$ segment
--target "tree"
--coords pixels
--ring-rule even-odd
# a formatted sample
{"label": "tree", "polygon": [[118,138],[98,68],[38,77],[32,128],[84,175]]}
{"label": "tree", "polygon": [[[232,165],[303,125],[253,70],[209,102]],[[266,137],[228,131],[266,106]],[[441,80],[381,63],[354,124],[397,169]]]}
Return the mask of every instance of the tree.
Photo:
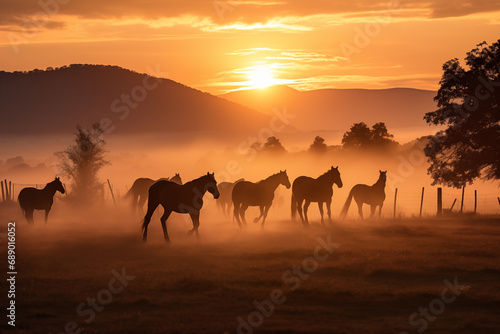
{"label": "tree", "polygon": [[467,53],[465,60],[466,68],[462,67],[458,59],[451,59],[443,65],[443,73],[440,83],[440,87],[434,99],[437,103],[438,109],[427,113],[424,118],[428,124],[447,126],[445,130],[440,131],[433,136],[424,150],[431,163],[428,171],[433,179],[434,184],[442,184],[450,186],[459,187],[472,183],[475,179],[500,180],[500,39],[489,47],[485,42],[478,44],[476,48]]}
{"label": "tree", "polygon": [[369,145],[371,137],[371,131],[368,127],[365,122],[359,122],[361,123],[356,123],[343,135],[342,142],[344,148],[363,148]]}
{"label": "tree", "polygon": [[62,174],[72,179],[72,196],[85,200],[95,198],[96,193],[100,193],[102,189],[102,184],[98,178],[98,172],[106,165],[110,163],[105,158],[106,149],[104,149],[105,143],[101,136],[104,132],[99,123],[94,123],[90,132],[78,125],[76,135],[75,142],[67,147],[64,151],[56,152],[55,155],[59,161],[58,166],[61,168]]}
{"label": "tree", "polygon": [[316,136],[313,142],[310,146],[309,151],[312,153],[321,154],[326,153],[327,149],[327,145],[325,143],[325,139],[319,136]]}
{"label": "tree", "polygon": [[343,136],[342,143],[344,148],[371,149],[387,149],[392,148],[398,144],[392,140],[393,135],[388,133],[385,123],[381,122],[377,123],[370,128],[363,122],[359,123],[355,123]]}
{"label": "tree", "polygon": [[281,143],[278,138],[277,138],[273,136],[267,139],[266,143],[264,143],[263,148],[264,151],[270,153],[286,153],[286,150]]}

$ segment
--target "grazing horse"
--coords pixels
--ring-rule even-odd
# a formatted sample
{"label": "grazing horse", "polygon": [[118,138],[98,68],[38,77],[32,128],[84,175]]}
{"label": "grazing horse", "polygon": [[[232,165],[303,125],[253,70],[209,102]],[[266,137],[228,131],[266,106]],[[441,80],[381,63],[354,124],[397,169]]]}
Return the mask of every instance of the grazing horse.
{"label": "grazing horse", "polygon": [[18,201],[20,206],[24,213],[28,223],[33,224],[33,214],[34,210],[45,210],[45,223],[47,223],[48,215],[51,209],[53,202],[53,198],[57,190],[63,194],[64,194],[65,190],[58,176],[55,180],[47,184],[44,188],[40,190],[32,187],[24,188],[21,190],[18,196]]}
{"label": "grazing horse", "polygon": [[230,211],[232,207],[232,199],[231,197],[233,189],[236,183],[240,182],[245,180],[242,178],[233,183],[229,182],[222,182],[218,184],[218,188],[219,190],[220,196],[217,201],[217,204],[219,208],[223,213],[226,217],[229,217]]}
{"label": "grazing horse", "polygon": [[358,211],[359,215],[363,220],[363,214],[362,210],[363,202],[371,206],[371,211],[370,218],[373,218],[377,205],[379,209],[378,215],[380,219],[383,203],[385,199],[385,195],[386,175],[387,171],[379,171],[380,175],[376,183],[371,186],[363,184],[358,184],[353,187],[350,192],[347,199],[341,212],[341,219],[344,219],[347,214],[353,196],[358,206]]}
{"label": "grazing horse", "polygon": [[135,180],[132,186],[129,190],[124,196],[124,198],[132,197],[131,205],[132,207],[132,211],[135,213],[137,207],[142,209],[148,198],[148,192],[150,187],[156,182],[161,180],[165,180],[174,182],[178,184],[183,184],[180,176],[177,172],[173,177],[169,178],[161,178],[157,180],[153,180],[149,178],[139,178]]}
{"label": "grazing horse", "polygon": [[254,219],[254,223],[257,223],[262,216],[262,227],[263,227],[269,210],[274,198],[274,193],[277,187],[282,183],[288,190],[291,185],[285,170],[271,176],[264,180],[254,183],[247,181],[238,182],[234,187],[232,193],[232,199],[234,206],[234,215],[240,227],[242,226],[240,218],[246,226],[245,212],[249,206],[260,206],[260,216]]}
{"label": "grazing horse", "polygon": [[[291,211],[292,218],[295,219],[297,209],[304,227],[309,224],[307,215],[308,209],[311,202],[317,202],[321,216],[321,222],[324,226],[323,211],[323,203],[326,203],[328,218],[331,224],[331,204],[333,193],[333,183],[337,184],[338,188],[342,188],[343,184],[338,170],[338,166],[334,169],[332,165],[331,169],[324,174],[315,179],[305,176],[301,176],[295,179],[292,186]],[[304,216],[302,213],[302,204],[304,200]]]}
{"label": "grazing horse", "polygon": [[162,180],[158,181],[151,186],[149,190],[148,206],[148,210],[146,214],[142,225],[143,237],[143,241],[147,241],[147,230],[152,216],[158,205],[162,205],[164,212],[160,219],[163,230],[165,241],[170,242],[166,226],[166,222],[170,214],[174,212],[185,214],[189,214],[192,220],[193,225],[193,229],[189,231],[189,235],[195,232],[198,239],[199,237],[198,232],[200,211],[203,205],[203,197],[206,191],[210,192],[216,200],[220,195],[217,187],[217,183],[213,174],[208,173],[206,175],[182,185],[166,180]]}

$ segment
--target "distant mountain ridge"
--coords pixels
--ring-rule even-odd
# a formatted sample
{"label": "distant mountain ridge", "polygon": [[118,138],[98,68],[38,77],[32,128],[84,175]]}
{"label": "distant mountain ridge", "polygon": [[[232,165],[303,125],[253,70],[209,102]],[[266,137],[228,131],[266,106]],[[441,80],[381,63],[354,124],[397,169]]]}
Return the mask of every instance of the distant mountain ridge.
{"label": "distant mountain ridge", "polygon": [[428,128],[423,118],[425,113],[436,109],[436,104],[433,99],[437,92],[408,88],[398,88],[371,90],[367,89],[324,89],[308,91],[299,91],[287,86],[277,86],[264,89],[246,90],[231,92],[220,96],[226,99],[268,114],[274,108],[286,108],[289,113],[297,115],[292,124],[299,129],[306,131],[334,130],[341,131],[347,131],[354,122],[365,122],[370,126],[377,122],[385,122],[389,130],[396,128]]}
{"label": "distant mountain ridge", "polygon": [[86,127],[96,122],[100,122],[109,129],[121,133],[204,132],[219,136],[230,136],[244,131],[253,132],[269,125],[269,116],[215,96],[191,88],[168,79],[158,78],[135,72],[115,66],[74,64],[55,69],[37,70],[26,72],[0,72],[0,134],[33,134],[74,133],[76,123]]}

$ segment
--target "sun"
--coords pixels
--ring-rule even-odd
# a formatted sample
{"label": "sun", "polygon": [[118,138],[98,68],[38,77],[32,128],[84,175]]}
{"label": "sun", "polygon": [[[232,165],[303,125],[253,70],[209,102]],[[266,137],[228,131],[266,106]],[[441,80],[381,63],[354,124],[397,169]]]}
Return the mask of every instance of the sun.
{"label": "sun", "polygon": [[276,80],[273,75],[273,70],[271,67],[263,65],[257,65],[250,68],[247,74],[249,80],[247,83],[249,88],[258,89],[266,88],[276,84]]}

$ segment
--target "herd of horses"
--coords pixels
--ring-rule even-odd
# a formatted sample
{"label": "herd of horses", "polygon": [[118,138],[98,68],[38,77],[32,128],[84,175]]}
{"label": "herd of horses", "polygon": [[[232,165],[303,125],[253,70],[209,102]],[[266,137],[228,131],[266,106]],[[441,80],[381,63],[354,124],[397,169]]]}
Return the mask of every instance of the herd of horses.
{"label": "herd of horses", "polygon": [[[251,206],[259,207],[260,215],[254,219],[255,224],[262,219],[262,228],[274,199],[276,189],[281,185],[288,189],[292,187],[291,206],[291,215],[294,220],[298,211],[302,225],[307,226],[309,222],[307,213],[311,203],[317,203],[321,217],[321,222],[324,226],[324,213],[323,206],[326,205],[328,219],[331,223],[331,206],[334,183],[340,189],[343,185],[338,168],[332,166],[328,171],[316,178],[304,176],[297,177],[291,185],[286,170],[272,175],[267,178],[255,183],[241,179],[233,183],[223,182],[218,185],[213,173],[208,173],[198,178],[183,184],[180,175],[176,174],[171,178],[165,178],[157,180],[142,178],[136,179],[124,197],[131,197],[133,211],[144,206],[147,200],[147,210],[142,225],[142,238],[146,242],[148,228],[151,218],[157,207],[161,205],[165,211],[160,219],[163,230],[165,240],[170,241],[167,229],[166,222],[172,212],[188,214],[192,221],[193,227],[188,234],[195,233],[198,238],[198,230],[200,223],[200,212],[203,206],[203,197],[207,191],[215,198],[224,214],[229,214],[232,206],[234,218],[240,227],[246,226],[245,211]],[[371,209],[370,217],[374,216],[377,206],[379,218],[385,197],[386,171],[379,171],[379,178],[373,185],[357,184],[351,190],[340,214],[341,219],[345,218],[353,198],[357,204],[359,217],[363,218],[362,208],[364,203],[370,205]],[[66,193],[60,180],[57,176],[54,181],[47,184],[43,189],[27,188],[22,189],[18,197],[18,201],[28,222],[33,224],[33,210],[45,210],[45,223],[51,209],[56,191]]]}

